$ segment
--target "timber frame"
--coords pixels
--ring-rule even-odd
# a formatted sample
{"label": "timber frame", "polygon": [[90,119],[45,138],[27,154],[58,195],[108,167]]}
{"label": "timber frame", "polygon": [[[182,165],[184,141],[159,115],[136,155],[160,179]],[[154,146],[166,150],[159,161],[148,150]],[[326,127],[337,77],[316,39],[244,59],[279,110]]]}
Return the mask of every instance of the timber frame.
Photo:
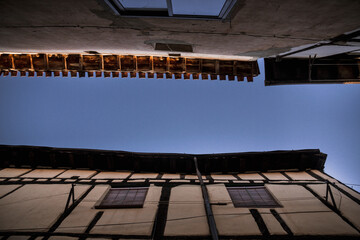
{"label": "timber frame", "polygon": [[[211,154],[142,153],[83,149],[72,149],[24,146],[12,146],[0,145],[0,159],[7,159],[1,163],[3,168],[23,167],[32,168],[16,177],[0,177],[0,185],[17,185],[18,187],[0,197],[3,198],[27,185],[72,185],[65,210],[46,231],[36,231],[36,229],[17,231],[0,231],[0,239],[6,239],[12,236],[24,236],[30,239],[48,239],[53,236],[74,237],[80,239],[94,238],[117,239],[211,239],[211,236],[193,236],[189,237],[179,236],[164,236],[168,213],[171,189],[183,185],[193,185],[202,187],[205,191],[207,186],[214,184],[223,184],[227,187],[277,185],[296,185],[304,188],[325,205],[328,209],[336,214],[346,223],[360,233],[359,229],[337,209],[332,198],[324,198],[310,188],[314,184],[323,186],[332,195],[331,188],[335,188],[354,202],[360,206],[360,200],[341,186],[341,182],[336,183],[322,177],[311,170],[322,170],[327,156],[316,149],[285,151],[235,153]],[[59,227],[66,218],[97,185],[116,187],[144,187],[152,185],[162,189],[152,229],[151,235],[93,234],[91,230],[101,218],[104,212],[100,210],[91,220],[83,233],[76,233],[62,232]],[[270,212],[282,227],[286,235],[271,235],[259,211],[255,208],[249,209],[249,213],[254,219],[262,235],[250,236],[229,236],[217,235],[217,239],[297,239],[301,240],[314,239],[358,239],[353,236],[294,236],[290,228],[282,218],[276,208],[271,207]],[[86,178],[72,177],[58,179],[67,169],[95,169],[94,173]],[[64,169],[52,177],[30,177],[24,176],[36,169],[40,169],[39,165],[48,169]],[[127,171],[128,177],[109,179],[93,177],[104,171]],[[286,172],[299,172],[304,171],[315,180],[294,180]],[[243,179],[236,174],[241,172],[250,173],[257,173],[264,178],[260,180]],[[72,199],[74,190],[77,185],[90,186],[78,199]],[[150,178],[130,178],[139,170],[147,172],[154,172],[158,174]],[[286,180],[270,180],[263,173],[268,171],[280,173]],[[217,205],[222,203],[212,202],[206,195],[203,200],[210,210],[210,217],[212,216],[211,205]],[[164,173],[178,172],[180,168],[181,174],[173,178],[163,178]],[[222,179],[218,174],[216,178],[211,177],[215,169],[217,173],[233,176],[232,181],[225,177]],[[198,179],[187,179],[185,174],[198,174]],[[257,170],[253,167],[257,166]]]}
{"label": "timber frame", "polygon": [[257,61],[245,61],[221,59],[214,59],[192,58],[176,56],[117,55],[115,54],[80,54],[76,53],[72,54],[48,53],[26,54],[16,54],[0,53],[0,75],[7,76],[7,75],[18,76],[19,71],[21,77],[32,77],[36,76],[57,77],[87,77],[140,78],[154,78],[161,79],[165,78],[170,79],[182,79],[187,80],[191,79],[214,80],[221,79],[219,80],[242,81],[246,77],[248,82],[252,82],[254,77],[258,76],[260,73]]}
{"label": "timber frame", "polygon": [[[144,179],[143,182],[130,182],[126,179],[121,183],[111,183],[112,179],[107,182],[99,182],[95,181],[87,182],[83,182],[79,179],[70,178],[55,182],[50,178],[46,180],[39,178],[35,178],[31,181],[21,182],[21,178],[2,178],[0,185],[4,185],[23,184],[10,192],[0,197],[0,199],[14,192],[25,185],[30,184],[68,184],[70,183],[78,185],[88,185],[89,189],[86,191],[62,213],[48,231],[0,231],[0,235],[1,239],[6,239],[11,236],[26,236],[30,239],[34,239],[38,237],[42,237],[46,240],[52,236],[62,236],[75,237],[80,239],[93,238],[122,239],[167,239],[171,240],[180,239],[211,239],[210,236],[172,237],[164,236],[164,234],[171,189],[174,187],[184,185],[199,185],[200,181],[192,179],[188,182],[184,182],[180,179],[174,181],[169,179],[159,182],[158,178],[150,179]],[[61,232],[58,228],[61,224],[90,192],[96,185],[109,185],[116,187],[135,187],[152,185],[162,187],[161,194],[151,236],[143,235],[100,234],[89,233],[91,229],[102,216],[101,210],[88,225],[84,233],[77,233]],[[250,209],[250,213],[253,217],[259,228],[262,234],[258,236],[225,236],[219,235],[219,239],[242,239],[246,240],[255,239],[287,239],[291,240],[326,239],[335,240],[346,239],[357,239],[357,237],[349,236],[315,236],[311,235],[301,236],[294,236],[290,229],[275,209],[271,207],[270,212],[276,219],[283,228],[287,235],[269,235],[269,231],[257,209]],[[245,183],[236,183],[230,179],[226,184],[224,180],[218,180],[204,181],[203,185],[222,183],[228,186],[250,186],[267,184],[286,185],[295,185],[302,186],[327,206],[329,210],[333,211],[343,219],[347,223],[360,233],[360,229],[356,228],[352,222],[343,216],[341,212],[336,210],[331,203],[326,201],[306,185],[320,184],[327,188],[328,180],[324,179],[313,172],[307,171],[310,175],[316,177],[316,180],[274,180],[272,181],[268,180]],[[351,195],[347,192],[342,190],[345,195]],[[211,205],[216,204],[210,202]]]}

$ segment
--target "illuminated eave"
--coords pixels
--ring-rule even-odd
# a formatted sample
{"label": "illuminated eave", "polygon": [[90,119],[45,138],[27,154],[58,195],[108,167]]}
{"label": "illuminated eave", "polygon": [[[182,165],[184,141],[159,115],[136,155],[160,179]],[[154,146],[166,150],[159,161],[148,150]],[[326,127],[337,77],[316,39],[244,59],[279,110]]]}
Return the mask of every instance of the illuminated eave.
{"label": "illuminated eave", "polygon": [[203,58],[194,58],[175,56],[126,55],[108,54],[62,54],[42,53],[34,54],[4,53],[0,55],[0,67],[1,75],[22,76],[32,77],[36,76],[59,77],[88,77],[139,78],[150,78],[191,79],[216,80],[243,81],[246,77],[248,82],[252,82],[254,77],[259,75],[259,69],[257,61],[238,60]]}

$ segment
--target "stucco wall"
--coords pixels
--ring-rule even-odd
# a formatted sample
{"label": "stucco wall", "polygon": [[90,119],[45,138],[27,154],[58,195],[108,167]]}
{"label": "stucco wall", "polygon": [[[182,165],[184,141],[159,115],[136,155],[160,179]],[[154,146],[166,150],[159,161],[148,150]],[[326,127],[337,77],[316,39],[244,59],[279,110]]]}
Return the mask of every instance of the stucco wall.
{"label": "stucco wall", "polygon": [[24,178],[52,178],[56,176],[65,171],[64,169],[36,169],[22,176]]}
{"label": "stucco wall", "polygon": [[[198,176],[196,175],[185,175],[185,179],[198,179]],[[202,179],[206,179],[206,176],[202,176]]]}
{"label": "stucco wall", "polygon": [[165,231],[165,236],[205,236],[210,234],[203,202],[202,194],[200,186],[190,185],[184,185],[172,188],[170,197],[170,201],[168,211],[167,221]]}
{"label": "stucco wall", "polygon": [[223,174],[211,174],[211,177],[215,180],[236,180],[236,179],[233,175]]}
{"label": "stucco wall", "polygon": [[271,172],[267,173],[263,173],[265,177],[266,176],[269,180],[288,180],[283,174],[276,172]]}
{"label": "stucco wall", "polygon": [[96,173],[96,171],[88,170],[68,170],[56,177],[59,178],[70,178],[76,176],[80,178],[88,178],[92,176]]}
{"label": "stucco wall", "polygon": [[162,179],[179,179],[180,178],[180,174],[163,174]]}
{"label": "stucco wall", "polygon": [[[103,215],[91,231],[91,233],[123,234],[126,235],[150,235],[152,230],[153,225],[161,192],[161,188],[151,185],[148,191],[144,204],[143,208],[135,208],[113,209],[103,209],[104,213]],[[95,195],[100,197],[100,191]],[[93,209],[89,209],[89,211],[94,211]]]}
{"label": "stucco wall", "polygon": [[313,235],[359,235],[359,233],[342,220],[339,216],[327,207],[301,185],[286,185],[266,184],[267,187],[283,206],[283,208],[278,208],[276,209],[295,235],[304,235],[308,234]]}
{"label": "stucco wall", "polygon": [[284,172],[290,177],[292,178],[290,179],[297,180],[316,180],[316,178],[315,178],[306,172],[302,171],[303,172]]}
{"label": "stucco wall", "polygon": [[[335,188],[331,186],[330,187],[331,191],[334,197],[336,208],[348,219],[359,228],[360,228],[360,209],[359,204],[354,201],[339,191]],[[326,185],[325,183],[323,184],[318,184],[308,185],[308,186],[321,196],[324,200],[325,199],[326,193]],[[328,202],[332,205],[334,205],[329,194],[328,198]]]}
{"label": "stucco wall", "polygon": [[130,174],[130,172],[101,172],[98,174],[91,178],[96,179],[114,179],[116,178],[123,179],[129,176]]}
{"label": "stucco wall", "polygon": [[135,173],[129,178],[132,179],[142,179],[151,178],[155,178],[160,174],[156,173]]}
{"label": "stucco wall", "polygon": [[336,184],[336,186],[337,186],[343,190],[347,192],[353,196],[360,200],[360,193],[352,189],[351,189],[340,182],[334,178],[321,172],[318,170],[311,170],[311,171],[324,179],[328,180],[332,183]]}
{"label": "stucco wall", "polygon": [[212,203],[222,202],[223,203],[227,203],[227,205],[220,205],[222,206],[213,205],[212,207],[215,217],[216,224],[220,235],[262,235],[255,221],[250,212],[248,208],[235,208],[233,204],[226,188],[223,184],[218,184],[216,185],[208,185],[207,187],[210,199]]}
{"label": "stucco wall", "polygon": [[31,170],[31,169],[14,168],[5,168],[0,171],[0,177],[16,177],[25,173]]}
{"label": "stucco wall", "polygon": [[[70,184],[63,184],[41,185],[33,184],[31,185],[26,185],[5,197],[0,200],[0,230],[35,231],[46,231],[56,220],[64,210],[71,186]],[[75,192],[75,198],[77,199],[90,186],[77,186]]]}
{"label": "stucco wall", "polygon": [[265,180],[262,176],[257,173],[250,173],[246,174],[238,174],[238,175],[241,179],[248,180]]}
{"label": "stucco wall", "polygon": [[[162,189],[161,185],[166,181],[170,183],[185,184],[172,187],[170,196],[167,219],[165,230],[165,236],[209,236],[209,231],[201,189],[196,181],[197,177],[193,175],[185,176],[196,180],[181,180],[179,174],[164,174],[162,179],[153,180],[159,173],[142,173],[134,174],[127,184],[142,182],[149,177],[151,182],[157,181],[158,186],[150,185],[143,208],[105,209],[95,209],[94,206],[109,188],[109,181],[118,184],[131,174],[130,172],[101,172],[92,177],[97,172],[88,170],[40,169],[27,172],[31,169],[2,169],[0,173],[1,182],[0,187],[0,230],[6,230],[25,229],[31,231],[46,231],[63,212],[71,186],[68,181],[77,181],[75,188],[76,199],[92,185],[97,184],[71,213],[64,220],[55,232],[74,233],[83,233],[98,212],[103,210],[103,214],[90,233],[103,234],[145,235],[150,236]],[[286,177],[279,172],[263,173],[268,179],[276,181],[267,183],[259,173],[251,173],[239,174],[240,178],[248,180],[237,181],[233,175],[212,174],[215,183],[207,186],[219,234],[228,236],[239,235],[262,236],[261,232],[249,208],[235,208],[223,181],[231,185],[236,183],[247,184],[252,180],[256,183],[264,183],[266,187],[282,207],[274,208],[296,236],[307,235],[360,236],[358,232],[348,224],[339,216],[325,205],[301,184],[305,184],[320,196],[324,198],[326,191],[326,185],[306,172],[294,172],[286,171],[287,176],[300,181],[284,182]],[[336,189],[331,187],[338,207],[343,216],[350,220],[356,227],[360,228],[360,205]],[[268,208],[257,208],[268,230],[271,235],[286,235],[286,232]],[[313,172],[357,197],[357,193],[343,185],[336,180],[318,171]],[[34,182],[32,178],[40,178],[41,184]],[[79,180],[69,179],[73,176],[81,176]],[[59,183],[52,181],[62,181]]]}
{"label": "stucco wall", "polygon": [[17,188],[21,186],[22,185],[4,185],[0,186],[0,198]]}
{"label": "stucco wall", "polygon": [[95,204],[97,203],[110,187],[109,185],[97,185],[90,193],[62,223],[57,230],[59,232],[76,232],[80,233],[84,232],[87,227],[94,217],[99,211],[105,212],[90,233],[122,234],[127,235],[150,235],[152,229],[153,223],[157,209],[157,205],[160,197],[161,188],[151,185],[148,191],[143,208],[106,209],[95,209]]}
{"label": "stucco wall", "polygon": [[74,210],[62,223],[56,230],[58,232],[71,232],[80,233],[85,231],[87,227],[98,211],[98,210],[93,208],[95,204],[101,197],[109,187],[108,185],[99,185],[90,191],[90,192],[81,202]]}

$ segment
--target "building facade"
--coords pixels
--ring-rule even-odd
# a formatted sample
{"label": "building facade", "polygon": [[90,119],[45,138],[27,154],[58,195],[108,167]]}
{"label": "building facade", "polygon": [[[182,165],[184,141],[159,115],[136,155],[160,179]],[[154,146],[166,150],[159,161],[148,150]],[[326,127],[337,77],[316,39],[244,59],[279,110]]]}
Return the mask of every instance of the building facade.
{"label": "building facade", "polygon": [[[308,74],[306,80],[276,62],[268,63],[275,58],[319,56],[320,57],[352,52],[359,56],[359,33],[360,21],[358,15],[360,4],[357,0],[320,0],[314,1],[306,0],[291,2],[284,0],[267,1],[237,0],[220,0],[216,1],[204,0],[191,1],[167,0],[150,1],[104,0],[65,0],[61,1],[49,0],[45,2],[41,0],[2,0],[0,6],[0,76],[32,76],[113,77],[123,77],[189,79],[234,80],[241,81],[245,78],[249,81],[260,73],[256,62],[258,58],[270,58],[265,66],[267,74],[265,84],[270,85],[303,83],[348,83],[359,82],[357,59],[350,74],[335,74],[337,63],[325,69],[327,73],[320,76]],[[300,71],[306,72],[311,66]],[[269,74],[273,69],[275,74]]]}
{"label": "building facade", "polygon": [[360,29],[347,33],[326,41],[308,46],[300,47],[296,50],[277,55],[277,57],[265,58],[265,86],[274,85],[303,84],[319,84],[340,83],[344,84],[355,83],[360,83],[360,33]]}
{"label": "building facade", "polygon": [[4,239],[358,239],[360,235],[360,194],[323,172],[326,155],[317,150],[306,150],[195,155],[187,154],[143,153],[116,151],[69,149],[2,145],[0,149],[2,168],[0,172],[0,236]]}

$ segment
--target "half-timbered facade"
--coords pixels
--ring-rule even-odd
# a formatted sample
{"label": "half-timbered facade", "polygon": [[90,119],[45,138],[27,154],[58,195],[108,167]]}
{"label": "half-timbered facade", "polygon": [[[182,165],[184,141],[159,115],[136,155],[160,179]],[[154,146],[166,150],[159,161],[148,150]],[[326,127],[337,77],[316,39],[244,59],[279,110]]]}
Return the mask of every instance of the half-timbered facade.
{"label": "half-timbered facade", "polygon": [[360,194],[323,172],[326,155],[317,150],[307,150],[237,153],[215,154],[197,154],[136,153],[132,152],[16,146],[3,146],[0,150],[2,168],[0,172],[0,236],[4,239],[183,239],[322,239],[358,239],[360,235]]}

